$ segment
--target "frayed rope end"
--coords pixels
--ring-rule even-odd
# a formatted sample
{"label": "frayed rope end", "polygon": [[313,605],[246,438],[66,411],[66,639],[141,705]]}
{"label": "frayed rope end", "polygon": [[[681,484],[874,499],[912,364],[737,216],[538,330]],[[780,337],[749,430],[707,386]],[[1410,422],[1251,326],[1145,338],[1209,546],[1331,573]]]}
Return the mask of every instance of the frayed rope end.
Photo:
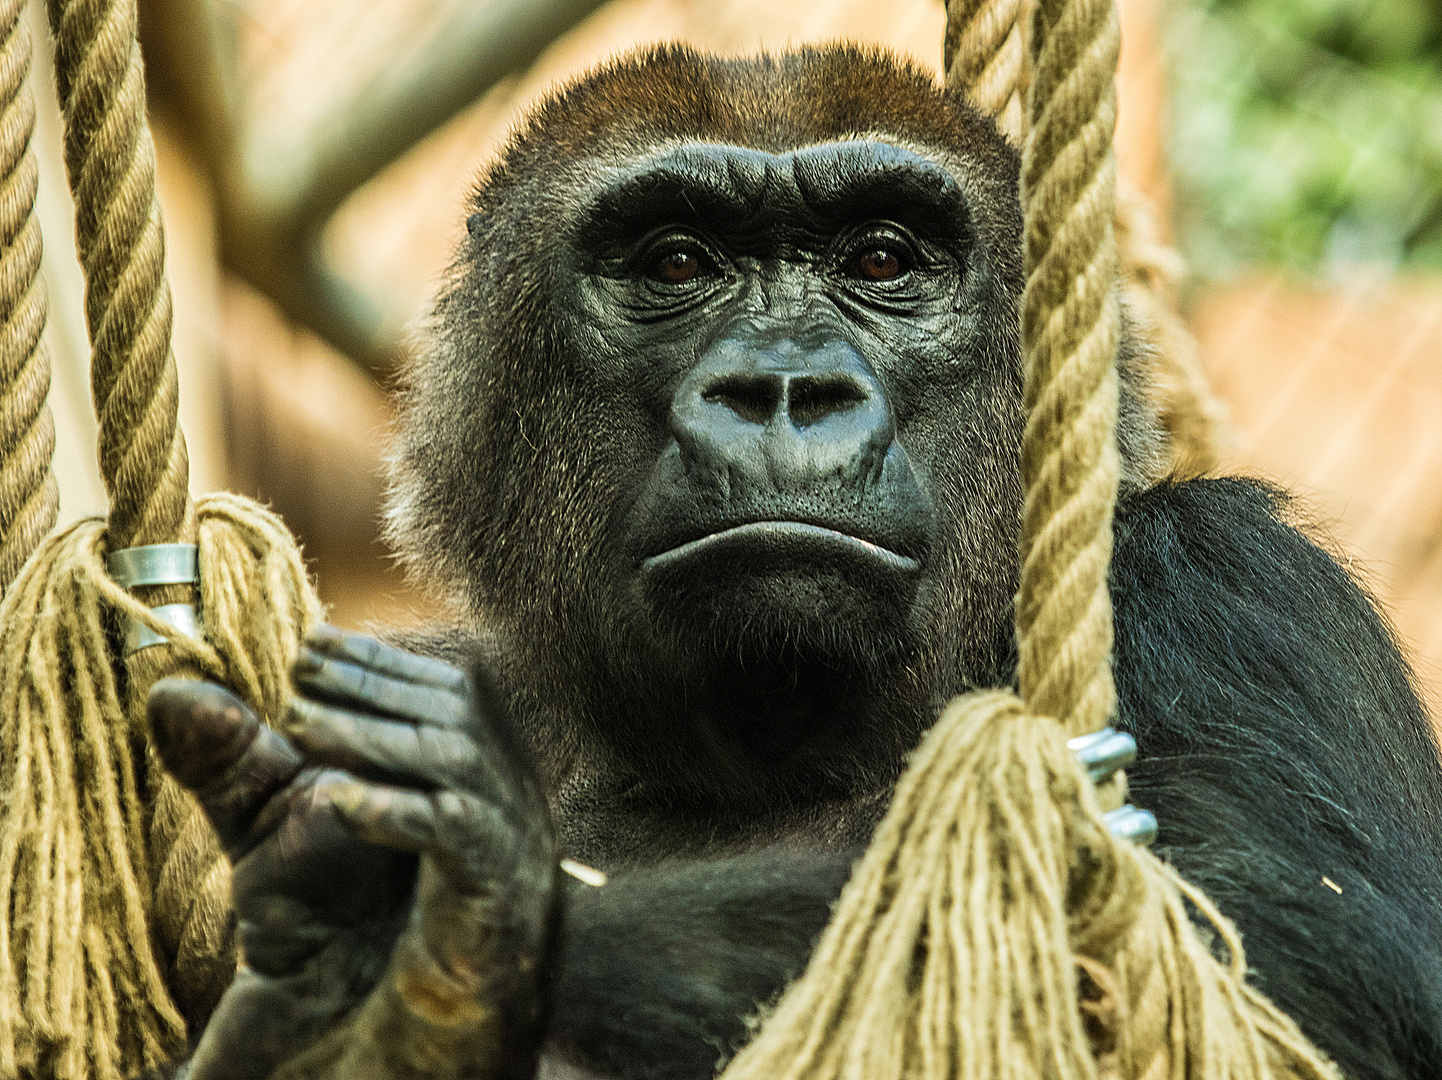
{"label": "frayed rope end", "polygon": [[[1096,794],[1055,721],[1032,715],[1013,693],[996,691],[967,695],[952,703],[915,753],[886,818],[856,869],[804,975],[787,991],[754,1040],[731,1063],[722,1080],[1091,1080],[1098,1077],[1164,1076],[1197,1080],[1335,1080],[1335,1071],[1286,1017],[1244,982],[1245,964],[1235,930],[1209,903],[1154,857],[1109,834]],[[1211,922],[1232,954],[1224,965],[1204,946],[1187,914],[1189,901]]]}
{"label": "frayed rope end", "polygon": [[302,639],[323,613],[294,540],[275,513],[236,495],[203,498],[196,506],[204,641],[191,640],[167,625],[105,574],[105,523],[86,519],[46,539],[17,576],[0,607],[0,840],[0,1080],[42,1075],[59,1080],[120,1080],[165,1065],[185,1050],[188,1019],[201,1020],[230,979],[234,963],[228,868],[197,805],[161,768],[142,740],[144,688],[128,693],[113,651],[119,619],[133,618],[167,638],[175,666],[224,682],[269,721],[285,707],[289,671]]}

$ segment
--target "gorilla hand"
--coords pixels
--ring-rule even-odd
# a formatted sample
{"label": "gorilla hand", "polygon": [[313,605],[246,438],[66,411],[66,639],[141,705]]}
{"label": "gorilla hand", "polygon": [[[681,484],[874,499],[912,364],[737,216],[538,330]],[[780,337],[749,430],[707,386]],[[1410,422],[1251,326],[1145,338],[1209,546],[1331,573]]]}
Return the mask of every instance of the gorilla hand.
{"label": "gorilla hand", "polygon": [[510,738],[495,696],[481,677],[474,686],[456,668],[325,627],[312,636],[294,671],[296,695],[286,722],[289,739],[264,727],[237,698],[216,686],[167,679],[151,692],[151,724],[162,756],[181,782],[196,792],[236,866],[233,891],[244,964],[200,1040],[188,1074],[196,1080],[256,1080],[276,1073],[315,1076],[519,1076],[534,1070],[545,954],[557,899],[555,842],[540,790]]}

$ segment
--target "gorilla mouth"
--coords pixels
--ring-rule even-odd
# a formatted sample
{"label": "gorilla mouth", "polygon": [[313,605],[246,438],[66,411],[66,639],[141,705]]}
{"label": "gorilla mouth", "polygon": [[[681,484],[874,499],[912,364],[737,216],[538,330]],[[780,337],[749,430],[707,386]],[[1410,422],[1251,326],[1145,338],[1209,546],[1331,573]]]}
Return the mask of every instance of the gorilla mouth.
{"label": "gorilla mouth", "polygon": [[919,560],[854,535],[831,528],[794,520],[762,520],[728,527],[685,542],[643,559],[641,565],[643,572],[663,570],[697,556],[718,555],[745,548],[763,547],[776,552],[790,551],[809,555],[829,548],[834,553],[878,565],[899,573],[917,573],[922,566]]}

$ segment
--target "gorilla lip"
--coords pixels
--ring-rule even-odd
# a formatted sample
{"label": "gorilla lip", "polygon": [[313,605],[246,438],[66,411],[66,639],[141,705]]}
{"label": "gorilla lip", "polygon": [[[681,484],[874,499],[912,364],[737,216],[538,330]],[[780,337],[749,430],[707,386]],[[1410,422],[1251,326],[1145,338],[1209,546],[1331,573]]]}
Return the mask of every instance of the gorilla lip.
{"label": "gorilla lip", "polygon": [[821,544],[842,548],[901,573],[914,573],[920,570],[920,561],[839,530],[802,522],[787,520],[768,520],[747,523],[723,529],[681,544],[642,560],[641,566],[644,572],[661,569],[712,549],[739,542],[758,541],[790,545],[797,543]]}

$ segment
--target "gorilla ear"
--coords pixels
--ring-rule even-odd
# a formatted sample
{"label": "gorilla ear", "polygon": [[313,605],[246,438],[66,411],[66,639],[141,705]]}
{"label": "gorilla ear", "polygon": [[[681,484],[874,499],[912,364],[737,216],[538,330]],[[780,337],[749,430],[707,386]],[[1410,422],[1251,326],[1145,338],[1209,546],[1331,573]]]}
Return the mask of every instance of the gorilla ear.
{"label": "gorilla ear", "polygon": [[466,225],[469,235],[474,238],[478,236],[485,222],[485,215],[478,212],[469,215],[466,220]]}

